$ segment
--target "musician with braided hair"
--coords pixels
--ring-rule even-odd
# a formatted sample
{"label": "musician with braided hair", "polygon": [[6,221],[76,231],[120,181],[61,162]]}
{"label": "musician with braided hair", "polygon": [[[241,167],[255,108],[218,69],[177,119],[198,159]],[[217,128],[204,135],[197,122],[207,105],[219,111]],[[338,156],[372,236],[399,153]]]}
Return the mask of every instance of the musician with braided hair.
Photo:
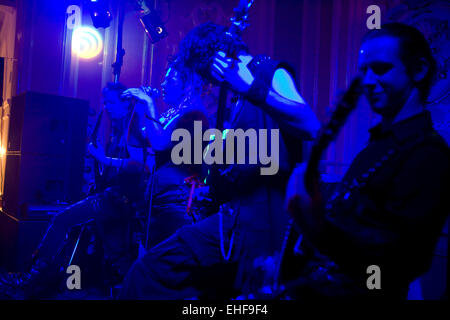
{"label": "musician with braided hair", "polygon": [[[262,164],[243,163],[227,164],[219,168],[219,174],[212,176],[209,185],[213,190],[214,199],[220,206],[219,212],[192,225],[183,227],[165,241],[154,247],[133,265],[124,282],[124,289],[121,296],[125,299],[169,299],[210,298],[230,298],[240,295],[247,297],[253,293],[269,294],[272,288],[284,236],[289,224],[287,213],[283,210],[284,190],[292,165],[300,156],[294,152],[300,150],[299,137],[314,138],[319,126],[318,120],[295,88],[292,70],[288,64],[273,60],[266,56],[251,56],[247,47],[242,41],[227,34],[227,28],[211,23],[205,23],[195,28],[181,41],[177,55],[182,64],[200,76],[206,82],[227,86],[237,97],[223,112],[225,120],[223,124],[224,129],[251,129],[280,130],[279,147],[278,171],[271,175],[261,175]],[[268,142],[267,150],[276,150],[275,146]]]}
{"label": "musician with braided hair", "polygon": [[[288,190],[288,205],[305,239],[316,252],[315,257],[307,265],[298,279],[288,285],[287,295],[297,299],[328,297],[406,299],[410,283],[429,269],[434,248],[449,211],[450,152],[445,140],[433,129],[430,113],[424,108],[435,71],[435,62],[428,44],[423,35],[413,27],[393,22],[368,32],[364,38],[360,49],[357,81],[372,110],[381,116],[381,122],[370,130],[370,138],[368,144],[354,159],[334,194],[326,199],[317,189],[317,173],[310,172],[303,166],[298,168],[291,178]],[[331,123],[321,137],[325,137],[340,128]],[[337,107],[335,114],[353,106],[343,103]],[[347,96],[355,95],[355,84]],[[379,274],[369,280],[374,271]]]}
{"label": "musician with braided hair", "polygon": [[179,58],[175,56],[170,59],[166,74],[161,86],[163,100],[170,107],[159,115],[157,111],[153,98],[145,93],[141,88],[131,88],[124,91],[123,96],[128,99],[135,99],[141,103],[143,107],[137,120],[145,130],[145,136],[155,157],[155,167],[149,179],[147,191],[147,200],[149,204],[149,213],[143,245],[148,249],[166,239],[182,226],[194,223],[201,219],[208,211],[208,205],[200,207],[198,200],[193,198],[193,192],[202,186],[204,178],[201,165],[193,163],[176,165],[171,160],[171,151],[175,143],[171,139],[172,133],[178,129],[187,130],[192,136],[194,132],[194,121],[201,121],[204,130],[209,129],[209,120],[207,112],[202,103],[202,95],[204,83],[200,77],[182,65]]}

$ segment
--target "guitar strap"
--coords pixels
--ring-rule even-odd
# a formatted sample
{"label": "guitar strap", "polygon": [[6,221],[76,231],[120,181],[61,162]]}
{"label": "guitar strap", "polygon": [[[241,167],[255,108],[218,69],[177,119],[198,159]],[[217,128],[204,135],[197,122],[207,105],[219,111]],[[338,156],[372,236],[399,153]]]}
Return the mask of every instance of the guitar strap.
{"label": "guitar strap", "polygon": [[343,195],[343,190],[338,190],[333,194],[328,202],[327,206],[330,210],[331,206],[331,203],[342,197],[347,198],[351,197],[351,193],[356,192],[359,188],[364,187],[371,178],[378,172],[380,168],[384,166],[387,161],[393,158],[398,154],[402,153],[402,158],[397,163],[394,172],[398,171],[409,158],[410,154],[419,146],[424,142],[426,138],[434,134],[434,130],[433,132],[427,135],[422,132],[418,133],[414,139],[410,140],[396,148],[392,148],[388,150],[383,154],[375,161],[372,164],[366,171],[361,174],[350,183],[344,190],[348,191]]}

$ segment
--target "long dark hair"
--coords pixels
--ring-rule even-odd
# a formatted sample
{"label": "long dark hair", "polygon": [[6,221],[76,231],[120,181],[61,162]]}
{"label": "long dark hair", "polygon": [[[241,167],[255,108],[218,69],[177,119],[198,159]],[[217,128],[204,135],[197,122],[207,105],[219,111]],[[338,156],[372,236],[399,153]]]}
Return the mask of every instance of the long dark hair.
{"label": "long dark hair", "polygon": [[214,81],[210,74],[211,66],[214,56],[217,51],[222,51],[232,56],[242,52],[248,53],[248,48],[245,43],[238,39],[235,39],[226,35],[228,28],[209,22],[207,22],[196,27],[187,34],[180,43],[178,52],[176,56],[179,63],[183,64],[187,68],[197,73],[210,81]]}

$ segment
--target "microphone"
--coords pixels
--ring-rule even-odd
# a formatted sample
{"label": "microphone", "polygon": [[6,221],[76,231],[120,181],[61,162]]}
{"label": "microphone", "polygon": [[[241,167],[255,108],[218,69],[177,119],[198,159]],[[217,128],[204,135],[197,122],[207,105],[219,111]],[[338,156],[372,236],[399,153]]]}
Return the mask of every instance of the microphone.
{"label": "microphone", "polygon": [[160,90],[157,89],[149,86],[141,86],[141,89],[148,95],[153,98],[159,98],[160,96]]}

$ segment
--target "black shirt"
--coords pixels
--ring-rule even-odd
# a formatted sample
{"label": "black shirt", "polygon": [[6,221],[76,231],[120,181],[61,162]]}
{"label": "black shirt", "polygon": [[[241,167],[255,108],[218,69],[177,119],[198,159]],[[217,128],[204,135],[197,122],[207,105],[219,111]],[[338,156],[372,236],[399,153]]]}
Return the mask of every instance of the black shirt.
{"label": "black shirt", "polygon": [[388,128],[382,128],[380,124],[370,130],[371,135],[368,145],[357,155],[336,192],[326,203],[325,226],[318,247],[356,280],[358,284],[364,287],[369,276],[366,272],[368,265],[378,265],[381,270],[382,290],[407,292],[409,283],[428,269],[436,243],[449,211],[448,201],[450,172],[450,155],[448,145],[433,128],[430,113],[426,111],[394,124]]}
{"label": "black shirt", "polygon": [[[263,278],[257,262],[266,260],[270,255],[276,260],[281,248],[288,225],[289,217],[284,209],[285,188],[294,163],[297,159],[293,156],[295,147],[299,148],[298,141],[282,130],[277,121],[259,107],[242,98],[238,103],[232,106],[229,128],[246,130],[253,129],[258,133],[260,129],[267,129],[267,148],[272,156],[275,151],[272,146],[271,134],[272,130],[279,130],[278,151],[278,159],[272,159],[280,169],[273,175],[261,175],[260,168],[268,166],[260,163],[258,158],[257,164],[228,164],[214,186],[221,192],[222,197],[229,200],[228,204],[236,214],[233,230],[236,236],[234,241],[233,254],[238,263],[238,270],[235,285],[245,294],[261,289]],[[250,150],[248,141],[245,142],[246,160]],[[227,139],[231,138],[227,134]]]}

